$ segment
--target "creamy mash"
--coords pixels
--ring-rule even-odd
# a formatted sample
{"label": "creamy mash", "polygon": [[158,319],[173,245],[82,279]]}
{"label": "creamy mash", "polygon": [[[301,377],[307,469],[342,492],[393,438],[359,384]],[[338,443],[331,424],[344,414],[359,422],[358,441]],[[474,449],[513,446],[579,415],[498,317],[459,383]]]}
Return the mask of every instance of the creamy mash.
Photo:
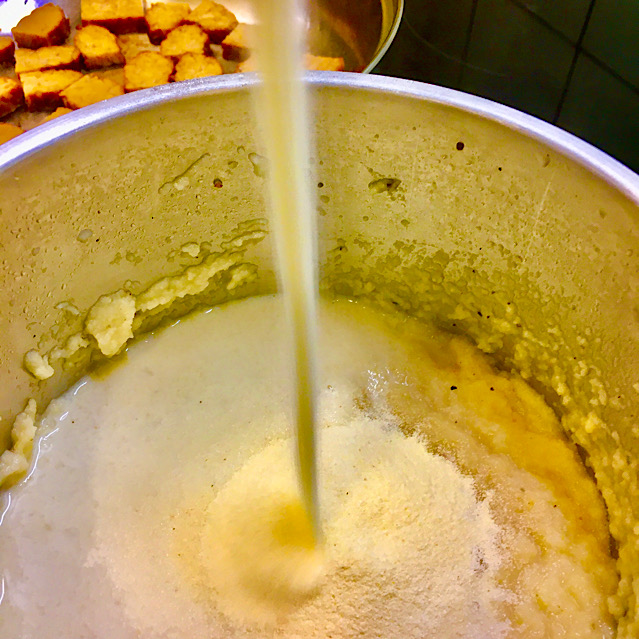
{"label": "creamy mash", "polygon": [[277,298],[252,298],[190,317],[130,348],[125,361],[108,374],[86,378],[48,407],[34,443],[35,463],[29,478],[6,492],[0,534],[4,598],[0,607],[0,636],[45,639],[54,637],[144,639],[260,637],[507,638],[614,637],[614,622],[607,605],[617,586],[605,509],[596,488],[551,410],[520,378],[495,371],[487,358],[462,338],[447,335],[399,315],[382,314],[346,300],[322,304],[322,378],[319,468],[323,550],[314,549],[297,499],[283,315]]}

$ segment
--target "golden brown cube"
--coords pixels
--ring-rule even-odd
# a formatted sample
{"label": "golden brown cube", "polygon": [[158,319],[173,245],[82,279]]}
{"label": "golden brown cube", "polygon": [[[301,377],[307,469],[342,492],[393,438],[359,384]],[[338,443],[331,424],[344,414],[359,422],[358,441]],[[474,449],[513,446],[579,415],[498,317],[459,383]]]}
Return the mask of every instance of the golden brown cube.
{"label": "golden brown cube", "polygon": [[344,71],[344,59],[340,57],[330,57],[316,56],[309,54],[305,54],[305,65],[308,70],[323,71]]}
{"label": "golden brown cube", "polygon": [[10,37],[6,36],[0,36],[0,65],[11,64],[14,62],[14,57],[15,45],[13,41]]}
{"label": "golden brown cube", "polygon": [[34,48],[63,44],[70,33],[70,23],[61,8],[53,4],[49,3],[37,8],[28,15],[21,19],[11,31],[14,38],[19,47]]}
{"label": "golden brown cube", "polygon": [[250,25],[243,24],[239,24],[221,43],[223,58],[230,61],[243,62],[250,56],[250,50],[247,41],[249,34]]}
{"label": "golden brown cube", "polygon": [[82,73],[72,70],[48,70],[24,73],[19,76],[21,81],[28,110],[32,111],[51,110],[63,105],[61,94],[64,89],[82,77]]}
{"label": "golden brown cube", "polygon": [[81,18],[83,27],[90,24],[102,26],[116,34],[120,34],[145,31],[146,27],[143,0],[81,0]]}
{"label": "golden brown cube", "polygon": [[61,46],[53,46],[43,47],[35,50],[29,49],[17,49],[15,53],[15,71],[18,74],[34,71],[50,69],[80,69],[80,51],[73,46],[67,45]]}
{"label": "golden brown cube", "polygon": [[208,38],[207,34],[197,25],[183,25],[171,31],[165,40],[163,40],[160,46],[160,53],[165,56],[170,58],[177,59],[187,53],[193,53],[204,54],[209,51]]}
{"label": "golden brown cube", "polygon": [[8,141],[20,135],[24,131],[18,126],[13,124],[7,123],[0,123],[0,144]]}
{"label": "golden brown cube", "polygon": [[115,65],[124,65],[125,59],[116,36],[102,26],[96,25],[87,25],[77,32],[74,38],[75,45],[81,53],[84,64],[87,69],[95,69]]}
{"label": "golden brown cube", "polygon": [[4,77],[0,77],[0,117],[3,117],[11,113],[21,106],[24,102],[24,98],[22,86],[17,79]]}
{"label": "golden brown cube", "polygon": [[174,81],[180,81],[197,78],[219,75],[223,73],[222,67],[215,58],[195,53],[187,53],[178,60],[175,68]]}
{"label": "golden brown cube", "polygon": [[221,5],[211,0],[204,0],[186,17],[185,22],[191,24],[198,24],[208,35],[211,42],[217,44],[221,43],[235,28],[239,24],[234,14]]}
{"label": "golden brown cube", "polygon": [[93,74],[88,74],[75,82],[62,91],[61,95],[65,106],[71,109],[76,109],[84,107],[106,99],[118,96],[124,94],[124,88],[111,80],[97,76]]}
{"label": "golden brown cube", "polygon": [[130,61],[140,53],[146,51],[155,51],[158,49],[153,45],[151,44],[146,34],[125,34],[117,37],[117,40],[123,54],[126,62]]}
{"label": "golden brown cube", "polygon": [[73,110],[69,108],[65,107],[58,107],[55,111],[44,118],[43,123],[50,121],[57,118],[61,116],[72,112]]}
{"label": "golden brown cube", "polygon": [[117,68],[112,68],[96,70],[92,74],[99,77],[108,79],[123,87],[125,83],[124,69],[122,66]]}
{"label": "golden brown cube", "polygon": [[139,54],[127,63],[124,68],[125,82],[125,91],[130,92],[163,84],[168,83],[174,68],[173,62],[169,59],[156,52],[147,51]]}
{"label": "golden brown cube", "polygon": [[168,36],[169,32],[181,25],[190,12],[190,6],[186,3],[175,2],[173,3],[158,3],[154,4],[147,10],[145,18],[146,22],[148,36],[151,43],[158,45]]}

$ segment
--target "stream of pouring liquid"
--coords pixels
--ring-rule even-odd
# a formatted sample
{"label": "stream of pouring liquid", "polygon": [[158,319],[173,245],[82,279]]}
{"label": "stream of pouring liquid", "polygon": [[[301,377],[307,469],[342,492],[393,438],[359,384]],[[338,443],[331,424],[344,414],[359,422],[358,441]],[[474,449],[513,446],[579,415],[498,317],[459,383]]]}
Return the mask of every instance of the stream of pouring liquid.
{"label": "stream of pouring liquid", "polygon": [[316,469],[315,424],[317,409],[317,294],[315,214],[310,179],[310,142],[307,99],[303,78],[304,13],[298,0],[255,0],[259,28],[256,37],[258,68],[262,74],[263,82],[257,104],[269,164],[268,179],[281,286],[285,299],[295,357],[296,415],[298,464],[301,493],[317,542],[320,538]]}

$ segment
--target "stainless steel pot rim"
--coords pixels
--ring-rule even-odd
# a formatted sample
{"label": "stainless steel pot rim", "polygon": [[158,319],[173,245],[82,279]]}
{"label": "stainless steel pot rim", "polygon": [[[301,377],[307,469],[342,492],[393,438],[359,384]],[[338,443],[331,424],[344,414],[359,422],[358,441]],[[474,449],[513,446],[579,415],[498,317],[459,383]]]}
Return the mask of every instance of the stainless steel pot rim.
{"label": "stainless steel pot rim", "polygon": [[[395,96],[428,101],[466,111],[496,122],[539,141],[588,169],[618,189],[639,204],[639,176],[621,163],[599,149],[569,133],[537,118],[514,109],[480,97],[439,86],[408,80],[368,74],[337,72],[308,72],[307,80],[311,86],[381,93]],[[164,85],[114,98],[86,107],[37,127],[0,146],[0,172],[8,169],[18,162],[78,132],[123,116],[172,101],[212,94],[249,90],[259,83],[256,73],[250,73],[200,79]]]}
{"label": "stainless steel pot rim", "polygon": [[[397,9],[393,17],[393,21],[384,39],[380,42],[377,50],[373,58],[363,70],[362,73],[370,73],[382,59],[394,40],[399,28],[403,14],[404,8],[404,0],[397,0]],[[381,7],[384,7],[383,2]]]}

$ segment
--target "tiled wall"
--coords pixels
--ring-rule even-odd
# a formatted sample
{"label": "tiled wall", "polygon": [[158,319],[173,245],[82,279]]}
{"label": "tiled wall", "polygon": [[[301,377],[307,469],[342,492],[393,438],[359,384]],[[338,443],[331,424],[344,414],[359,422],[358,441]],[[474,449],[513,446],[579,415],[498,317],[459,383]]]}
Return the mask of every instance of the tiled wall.
{"label": "tiled wall", "polygon": [[396,41],[375,71],[381,73],[444,85],[493,99],[545,119],[589,141],[639,172],[639,0],[407,0],[403,21]]}

